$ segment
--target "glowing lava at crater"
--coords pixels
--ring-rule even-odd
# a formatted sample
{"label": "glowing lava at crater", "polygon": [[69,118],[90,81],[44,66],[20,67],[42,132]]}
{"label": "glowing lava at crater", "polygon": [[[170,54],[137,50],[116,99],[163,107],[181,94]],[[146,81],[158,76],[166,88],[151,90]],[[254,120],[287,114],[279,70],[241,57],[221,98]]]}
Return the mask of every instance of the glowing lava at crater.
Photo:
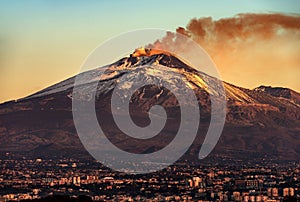
{"label": "glowing lava at crater", "polygon": [[133,57],[149,56],[160,54],[164,54],[170,56],[171,54],[172,53],[162,50],[158,49],[155,49],[145,48],[142,47],[137,49],[130,55]]}

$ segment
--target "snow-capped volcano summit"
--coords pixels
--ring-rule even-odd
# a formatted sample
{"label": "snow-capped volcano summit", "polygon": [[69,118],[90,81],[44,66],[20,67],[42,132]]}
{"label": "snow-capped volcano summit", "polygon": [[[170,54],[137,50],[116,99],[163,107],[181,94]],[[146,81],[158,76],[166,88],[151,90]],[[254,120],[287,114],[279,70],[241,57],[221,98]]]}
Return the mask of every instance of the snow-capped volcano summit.
{"label": "snow-capped volcano summit", "polygon": [[[109,65],[104,67],[100,67],[93,70],[81,73],[82,82],[79,84],[85,84],[93,82],[106,82],[110,80],[113,80],[125,75],[134,79],[143,79],[137,75],[133,76],[132,74],[139,73],[139,75],[151,75],[158,74],[163,75],[166,79],[171,81],[174,76],[179,75],[184,75],[189,83],[188,85],[194,88],[198,87],[202,87],[208,89],[208,84],[205,83],[201,77],[208,77],[202,72],[198,72],[193,68],[186,64],[178,58],[170,53],[163,51],[148,49],[140,48],[142,49],[137,49],[128,57],[123,58]],[[28,98],[37,97],[54,93],[60,92],[73,87],[74,83],[75,77],[71,77],[71,78],[49,87],[28,97]]]}

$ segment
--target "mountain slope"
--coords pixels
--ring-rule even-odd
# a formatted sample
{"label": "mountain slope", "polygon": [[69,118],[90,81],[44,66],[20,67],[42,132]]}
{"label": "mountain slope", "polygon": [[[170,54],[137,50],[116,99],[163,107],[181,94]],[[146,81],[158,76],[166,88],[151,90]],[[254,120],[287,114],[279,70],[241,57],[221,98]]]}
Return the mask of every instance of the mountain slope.
{"label": "mountain slope", "polygon": [[[227,114],[225,127],[219,142],[212,155],[227,155],[237,158],[247,158],[269,156],[281,159],[299,159],[300,155],[300,137],[300,97],[298,93],[289,89],[281,89],[269,87],[259,87],[252,90],[243,88],[223,82],[227,98]],[[134,141],[130,143],[121,139],[120,132],[114,124],[110,112],[110,101],[113,90],[117,84],[123,81],[123,88],[129,88],[134,82],[158,79],[157,75],[163,75],[164,80],[158,80],[162,83],[166,82],[171,85],[180,93],[184,93],[184,88],[175,88],[182,76],[184,77],[184,85],[194,91],[199,102],[201,118],[200,128],[196,140],[186,156],[197,156],[210,120],[210,94],[219,94],[217,79],[203,73],[199,73],[176,57],[167,53],[148,54],[141,55],[133,54],[110,65],[106,71],[101,67],[82,74],[82,89],[88,90],[92,84],[98,83],[96,96],[97,96],[96,110],[98,116],[107,118],[102,125],[105,130],[114,135],[112,140],[128,151],[137,150],[142,153],[153,152],[163,147],[171,141],[178,128],[178,124],[175,119],[169,122],[164,133],[166,138],[157,145],[141,144],[135,145]],[[79,99],[73,97],[72,93],[75,76],[20,100],[0,104],[0,152],[26,152],[31,155],[70,155],[86,153],[78,137],[74,126],[72,114],[72,99]],[[155,104],[163,105],[170,116],[176,116],[179,106],[173,94],[163,87],[145,86],[132,95],[132,119],[137,125],[144,126],[150,123],[146,112]],[[80,99],[89,100],[89,94],[81,94]],[[185,102],[189,102],[188,97]]]}

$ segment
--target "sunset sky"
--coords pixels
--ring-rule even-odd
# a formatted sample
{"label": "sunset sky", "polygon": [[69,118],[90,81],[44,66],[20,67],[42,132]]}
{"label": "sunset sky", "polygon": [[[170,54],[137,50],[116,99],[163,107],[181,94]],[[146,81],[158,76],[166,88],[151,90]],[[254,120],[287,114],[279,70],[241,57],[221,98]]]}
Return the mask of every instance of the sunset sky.
{"label": "sunset sky", "polygon": [[[196,32],[198,28],[191,27],[191,19],[196,18],[195,23],[203,23],[199,18],[212,17],[212,21],[215,22],[223,18],[231,18],[240,13],[278,13],[295,16],[294,22],[299,22],[300,6],[300,1],[283,1],[279,0],[261,1],[242,1],[238,0],[218,1],[174,1],[169,0],[165,1],[124,1],[120,0],[108,1],[61,1],[57,0],[25,1],[1,0],[0,17],[0,102],[21,98],[74,75],[79,72],[80,66],[91,51],[104,41],[116,35],[136,29],[149,28],[159,28],[174,31],[179,27]],[[280,28],[269,37],[261,37],[260,33],[251,36],[251,40],[240,40],[233,43],[226,42],[222,43],[222,49],[219,45],[211,47],[210,41],[198,40],[213,58],[218,66],[222,79],[229,82],[243,87],[252,88],[261,85],[267,85],[288,87],[300,91],[300,37],[299,26],[295,25],[286,27]],[[265,32],[265,29],[254,29],[253,32]],[[259,18],[259,22],[269,22]],[[273,26],[270,30],[274,31]],[[220,37],[220,39],[229,39]]]}

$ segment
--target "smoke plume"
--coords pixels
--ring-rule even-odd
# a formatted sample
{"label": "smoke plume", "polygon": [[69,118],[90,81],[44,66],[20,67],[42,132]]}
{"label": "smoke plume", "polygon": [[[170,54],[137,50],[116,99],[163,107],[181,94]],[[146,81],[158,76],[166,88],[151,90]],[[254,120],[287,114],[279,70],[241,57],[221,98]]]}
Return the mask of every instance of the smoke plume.
{"label": "smoke plume", "polygon": [[[212,58],[217,66],[224,81],[225,80],[246,87],[252,88],[262,84],[269,85],[290,87],[300,91],[299,77],[300,73],[300,15],[270,14],[239,14],[231,18],[223,18],[218,20],[214,20],[210,17],[196,19],[192,19],[185,28],[181,27],[177,28],[176,33],[182,34],[191,38],[204,48]],[[162,44],[172,46],[177,49],[188,51],[188,44],[180,44],[176,43],[176,34],[168,33],[164,38],[155,42],[151,47],[161,48]]]}

